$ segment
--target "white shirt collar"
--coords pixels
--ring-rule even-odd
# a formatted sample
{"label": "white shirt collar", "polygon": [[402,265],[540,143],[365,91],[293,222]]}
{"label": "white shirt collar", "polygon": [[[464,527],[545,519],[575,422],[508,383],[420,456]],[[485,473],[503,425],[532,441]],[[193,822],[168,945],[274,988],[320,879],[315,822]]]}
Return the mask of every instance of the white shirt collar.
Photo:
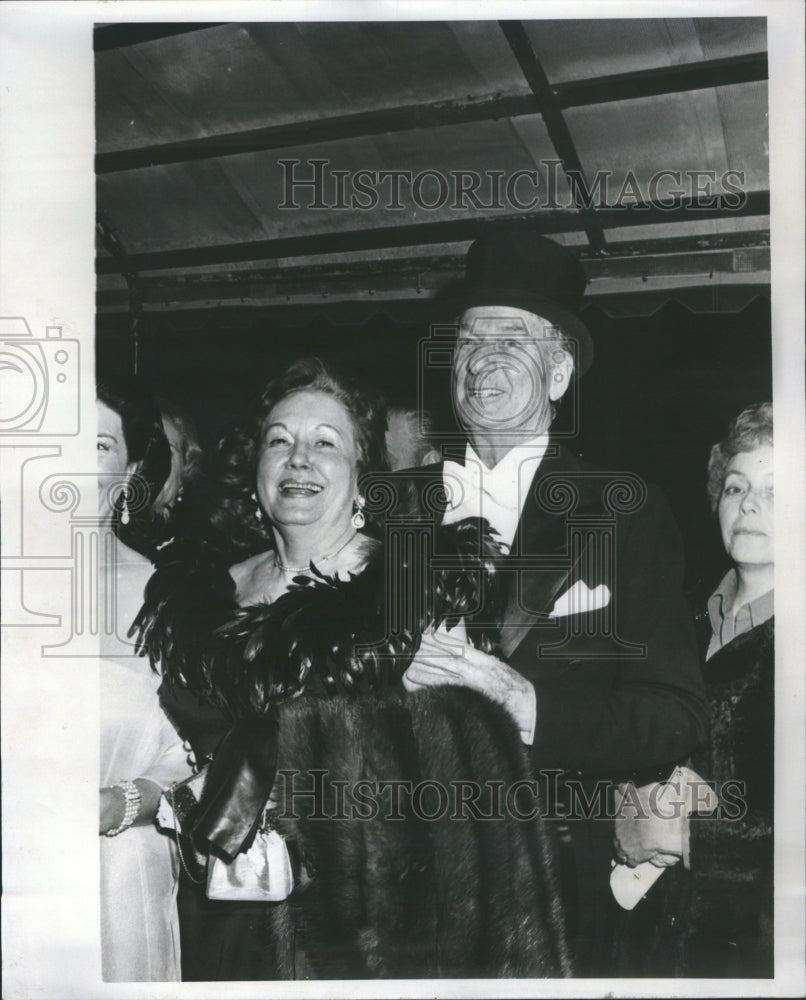
{"label": "white shirt collar", "polygon": [[548,435],[543,433],[512,448],[492,470],[486,468],[470,444],[466,446],[464,467],[448,461],[443,466],[443,476],[448,494],[456,498],[446,513],[444,523],[449,524],[467,517],[485,517],[496,531],[505,551],[511,547],[530,486],[548,445]]}
{"label": "white shirt collar", "polygon": [[743,633],[751,630],[771,618],[774,613],[774,591],[771,590],[749,602],[736,607],[735,602],[738,589],[738,576],[734,567],[723,578],[715,591],[706,603],[712,629],[712,633],[706,655],[706,660],[721,648]]}
{"label": "white shirt collar", "polygon": [[517,502],[518,513],[522,511],[529,487],[548,447],[549,435],[544,432],[520,444],[513,446],[491,470],[486,467],[468,441],[465,453],[465,466],[479,469],[480,478],[485,490],[503,502],[507,499],[510,504]]}

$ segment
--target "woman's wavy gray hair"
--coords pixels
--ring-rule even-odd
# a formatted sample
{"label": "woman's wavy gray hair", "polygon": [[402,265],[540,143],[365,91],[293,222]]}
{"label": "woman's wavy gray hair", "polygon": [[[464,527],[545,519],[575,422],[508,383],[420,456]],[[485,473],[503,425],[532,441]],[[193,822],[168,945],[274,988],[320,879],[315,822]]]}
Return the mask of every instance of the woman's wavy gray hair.
{"label": "woman's wavy gray hair", "polygon": [[731,458],[741,452],[752,451],[764,444],[773,445],[773,408],[770,401],[751,405],[741,412],[730,424],[725,438],[712,447],[708,464],[707,491],[712,512],[716,512],[724,484],[726,468]]}

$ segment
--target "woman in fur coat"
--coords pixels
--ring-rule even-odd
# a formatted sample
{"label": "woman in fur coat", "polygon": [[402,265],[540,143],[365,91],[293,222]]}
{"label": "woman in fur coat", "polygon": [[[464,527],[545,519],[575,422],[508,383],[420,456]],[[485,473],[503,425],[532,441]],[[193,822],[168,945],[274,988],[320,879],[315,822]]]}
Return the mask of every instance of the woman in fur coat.
{"label": "woman in fur coat", "polygon": [[669,974],[687,977],[772,978],[773,970],[774,640],[774,539],[773,414],[770,402],[749,406],[732,421],[726,437],[712,448],[708,469],[708,494],[731,565],[700,616],[705,680],[711,708],[711,740],[692,757],[691,768],[713,787],[719,802],[714,810],[690,817],[634,819],[617,825],[617,851],[631,866],[648,860],[662,867],[684,859],[688,872],[675,871],[661,891],[649,898],[663,910],[657,955],[648,962],[648,974]]}
{"label": "woman in fur coat", "polygon": [[[180,895],[184,979],[252,980],[298,978],[556,976],[570,971],[557,892],[551,832],[540,815],[540,796],[507,708],[471,691],[445,687],[408,696],[400,682],[425,630],[447,633],[462,621],[480,655],[494,653],[496,636],[474,622],[492,593],[497,549],[484,521],[463,522],[449,529],[454,558],[428,574],[373,536],[368,474],[385,470],[385,413],[379,401],[313,358],[297,362],[266,387],[251,420],[221,445],[217,496],[194,523],[193,506],[185,503],[185,533],[163,551],[138,621],[141,644],[162,672],[161,702],[193,749],[198,765],[209,762],[201,803],[183,825],[197,851],[214,856],[217,873],[244,860],[265,827],[281,835],[294,879],[287,898],[269,902],[210,898],[185,842],[186,875]],[[387,606],[406,585],[416,591],[402,619]]]}
{"label": "woman in fur coat", "polygon": [[696,770],[714,781],[721,800],[719,818],[698,817],[691,822],[692,899],[689,919],[685,924],[681,969],[686,976],[773,977],[774,636],[774,533],[773,414],[770,402],[750,406],[732,421],[726,438],[712,449],[708,471],[708,493],[719,522],[723,544],[732,565],[707,603],[707,643],[704,675],[712,708],[712,741],[692,762]]}

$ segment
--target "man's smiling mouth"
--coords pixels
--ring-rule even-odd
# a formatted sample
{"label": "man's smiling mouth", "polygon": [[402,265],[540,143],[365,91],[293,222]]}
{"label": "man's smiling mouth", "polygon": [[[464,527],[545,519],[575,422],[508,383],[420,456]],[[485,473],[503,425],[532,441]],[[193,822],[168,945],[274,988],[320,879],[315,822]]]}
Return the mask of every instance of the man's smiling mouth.
{"label": "man's smiling mouth", "polygon": [[468,390],[468,395],[477,398],[491,398],[503,395],[503,390],[497,388],[487,387],[476,387]]}

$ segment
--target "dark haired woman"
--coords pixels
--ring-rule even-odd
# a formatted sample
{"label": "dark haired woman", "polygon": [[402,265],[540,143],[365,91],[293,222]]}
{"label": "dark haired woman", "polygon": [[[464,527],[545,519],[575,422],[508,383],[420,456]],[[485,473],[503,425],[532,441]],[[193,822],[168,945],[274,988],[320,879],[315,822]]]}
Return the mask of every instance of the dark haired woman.
{"label": "dark haired woman", "polygon": [[[565,971],[566,962],[548,841],[540,818],[527,825],[502,817],[495,823],[445,817],[428,825],[403,793],[400,823],[375,812],[358,819],[351,811],[358,783],[433,781],[446,788],[457,779],[480,786],[497,777],[507,786],[527,776],[518,732],[503,710],[470,691],[437,691],[407,696],[399,683],[420,638],[408,629],[388,630],[385,602],[387,566],[383,544],[367,530],[366,474],[385,470],[385,413],[379,401],[313,358],[297,362],[267,387],[250,422],[222,447],[224,499],[212,505],[211,530],[195,547],[177,542],[162,553],[162,566],[150,583],[141,623],[150,655],[162,665],[162,700],[201,761],[212,755],[204,796],[193,826],[196,846],[208,845],[218,859],[243,857],[262,819],[283,833],[297,885],[285,901],[255,903],[196,898],[195,929],[183,929],[183,948],[196,935],[194,979],[357,978],[370,976],[551,975]],[[431,593],[422,628],[472,611],[472,574],[454,573]],[[313,798],[326,814],[321,822],[296,806]],[[301,775],[303,787],[274,779],[289,768]],[[304,781],[318,771],[325,776],[316,797]],[[341,819],[331,813],[339,787],[346,796]],[[456,526],[456,554],[462,560],[462,526]],[[479,521],[469,535],[478,552]]]}
{"label": "dark haired woman", "polygon": [[101,720],[100,789],[102,970],[105,981],[176,981],[180,972],[178,924],[176,908],[177,858],[172,843],[154,828],[153,822],[162,790],[190,774],[185,752],[178,736],[159,705],[154,678],[123,638],[142,600],[144,587],[153,568],[144,552],[154,551],[147,528],[151,521],[151,504],[168,472],[168,449],[152,399],[135,380],[99,384],[97,391],[98,428],[97,433],[99,500],[105,559],[99,583],[102,594],[98,607],[112,609],[115,617],[102,623],[100,690]]}

